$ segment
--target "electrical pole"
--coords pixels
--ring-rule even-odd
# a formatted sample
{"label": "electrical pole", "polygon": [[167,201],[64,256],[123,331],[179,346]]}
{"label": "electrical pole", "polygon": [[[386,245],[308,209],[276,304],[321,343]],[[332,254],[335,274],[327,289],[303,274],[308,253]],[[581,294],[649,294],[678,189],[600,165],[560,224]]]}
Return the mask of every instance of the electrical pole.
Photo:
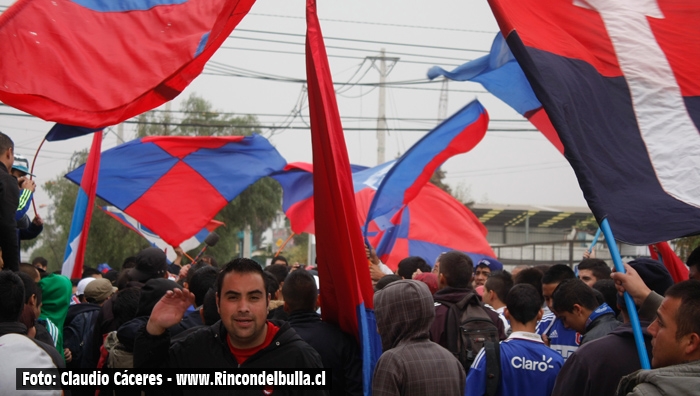
{"label": "electrical pole", "polygon": [[[376,61],[379,61],[378,71],[380,75],[379,92],[379,103],[377,119],[377,165],[381,164],[385,162],[385,146],[387,126],[386,117],[386,98],[385,85],[386,77],[390,72],[394,65],[398,62],[399,58],[397,57],[385,57],[385,48],[382,48],[379,57],[368,57],[366,58],[372,61],[372,66],[376,68]],[[387,61],[393,62],[392,63],[387,71]]]}
{"label": "electrical pole", "polygon": [[448,98],[448,79],[443,77],[443,79],[440,91],[439,104],[437,121],[440,122],[444,120],[447,116]]}

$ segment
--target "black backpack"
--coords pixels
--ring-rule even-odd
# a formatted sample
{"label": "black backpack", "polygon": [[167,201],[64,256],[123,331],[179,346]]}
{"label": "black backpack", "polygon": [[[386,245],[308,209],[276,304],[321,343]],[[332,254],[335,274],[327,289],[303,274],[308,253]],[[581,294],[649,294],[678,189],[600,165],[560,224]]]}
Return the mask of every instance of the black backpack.
{"label": "black backpack", "polygon": [[101,310],[100,306],[95,305],[90,307],[82,306],[81,312],[74,316],[70,322],[64,325],[64,347],[71,350],[72,358],[71,362],[67,364],[67,368],[93,368],[90,360],[93,353],[92,348],[92,344],[97,318]]}
{"label": "black backpack", "polygon": [[500,361],[499,332],[491,317],[487,313],[483,305],[474,292],[470,291],[463,299],[456,303],[446,302],[438,298],[435,300],[448,308],[445,326],[445,337],[447,348],[462,363],[466,374],[482,348],[486,347],[485,351],[487,367],[487,395],[494,394],[500,382]]}

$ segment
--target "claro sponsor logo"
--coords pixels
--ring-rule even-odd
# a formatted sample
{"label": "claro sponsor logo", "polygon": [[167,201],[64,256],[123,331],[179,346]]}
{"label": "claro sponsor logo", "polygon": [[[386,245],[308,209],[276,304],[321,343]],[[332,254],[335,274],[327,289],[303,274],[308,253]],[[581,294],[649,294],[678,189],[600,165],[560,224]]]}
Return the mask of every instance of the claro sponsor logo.
{"label": "claro sponsor logo", "polygon": [[554,368],[554,366],[548,363],[552,362],[552,358],[547,359],[545,355],[542,356],[542,361],[538,361],[530,360],[524,357],[515,356],[511,360],[511,364],[514,368],[519,369],[544,372],[550,368]]}

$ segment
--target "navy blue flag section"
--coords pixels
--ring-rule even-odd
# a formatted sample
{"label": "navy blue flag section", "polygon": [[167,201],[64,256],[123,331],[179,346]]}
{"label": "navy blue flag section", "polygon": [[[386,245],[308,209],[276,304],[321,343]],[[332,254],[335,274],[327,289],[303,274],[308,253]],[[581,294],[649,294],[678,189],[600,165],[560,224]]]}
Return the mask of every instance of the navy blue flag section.
{"label": "navy blue flag section", "polygon": [[700,232],[700,81],[697,77],[697,65],[700,60],[700,2],[670,0],[630,1],[576,0],[488,0],[509,46],[529,81],[538,99],[543,105],[564,146],[564,154],[574,170],[586,200],[599,223],[607,218],[617,240],[633,244],[652,244]]}
{"label": "navy blue flag section", "polygon": [[[331,369],[276,369],[272,368],[248,369],[233,368],[199,369],[182,368],[178,369],[103,369],[99,370],[89,369],[51,369],[17,368],[15,390],[92,390],[96,389],[107,390],[215,390],[260,389],[271,393],[276,389],[284,389],[331,390]],[[3,384],[4,389],[13,389],[11,384]]]}

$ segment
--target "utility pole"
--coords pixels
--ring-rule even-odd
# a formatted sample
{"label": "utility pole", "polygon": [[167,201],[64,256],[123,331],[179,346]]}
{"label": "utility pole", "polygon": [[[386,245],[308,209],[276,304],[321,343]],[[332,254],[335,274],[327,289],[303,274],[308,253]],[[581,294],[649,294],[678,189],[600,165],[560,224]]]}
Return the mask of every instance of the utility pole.
{"label": "utility pole", "polygon": [[439,104],[437,121],[440,122],[444,120],[447,116],[448,98],[448,79],[443,77],[443,79],[440,91]]}
{"label": "utility pole", "polygon": [[[385,146],[387,126],[386,117],[386,98],[385,85],[386,77],[394,66],[399,61],[399,57],[385,57],[385,48],[382,48],[379,57],[368,57],[366,58],[372,61],[372,66],[376,68],[378,69],[380,75],[379,92],[379,103],[377,121],[377,165],[381,164],[385,162]],[[387,71],[387,61],[392,62]],[[379,66],[377,68],[376,61],[379,61]]]}
{"label": "utility pole", "polygon": [[125,142],[124,137],[124,130],[123,123],[120,123],[119,125],[118,123],[117,130],[118,144],[121,144]]}

